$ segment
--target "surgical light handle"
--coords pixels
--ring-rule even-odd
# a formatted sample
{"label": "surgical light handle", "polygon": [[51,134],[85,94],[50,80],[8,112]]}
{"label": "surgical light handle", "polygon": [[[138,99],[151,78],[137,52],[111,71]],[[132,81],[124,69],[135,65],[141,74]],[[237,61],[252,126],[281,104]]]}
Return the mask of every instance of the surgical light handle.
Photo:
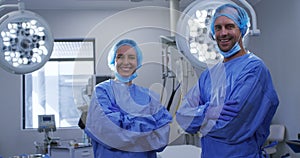
{"label": "surgical light handle", "polygon": [[252,31],[251,29],[249,33],[251,33],[249,34],[255,36],[260,35],[260,31],[261,30],[257,29],[257,23],[256,14],[252,6],[245,0],[240,0],[240,1],[249,11],[251,15],[252,21]]}
{"label": "surgical light handle", "polygon": [[1,3],[5,0],[0,0],[0,10],[6,8],[18,8],[20,10],[24,10],[25,9],[25,5],[24,2],[20,2],[19,0],[18,4],[7,4],[1,5]]}

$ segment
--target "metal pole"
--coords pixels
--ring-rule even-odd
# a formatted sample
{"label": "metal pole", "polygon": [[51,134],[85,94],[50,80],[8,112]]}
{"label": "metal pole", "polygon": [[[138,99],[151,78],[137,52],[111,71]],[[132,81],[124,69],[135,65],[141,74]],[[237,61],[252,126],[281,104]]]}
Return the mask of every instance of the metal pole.
{"label": "metal pole", "polygon": [[180,15],[179,14],[179,0],[169,0],[170,4],[170,28],[171,36],[175,36],[176,29],[177,23],[178,20]]}

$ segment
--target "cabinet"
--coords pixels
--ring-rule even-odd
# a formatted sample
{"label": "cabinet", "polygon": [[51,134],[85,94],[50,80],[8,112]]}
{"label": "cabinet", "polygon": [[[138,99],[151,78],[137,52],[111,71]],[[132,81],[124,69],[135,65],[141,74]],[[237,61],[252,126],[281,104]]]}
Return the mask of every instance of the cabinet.
{"label": "cabinet", "polygon": [[91,146],[86,147],[67,147],[57,146],[55,147],[51,147],[50,152],[51,150],[51,158],[94,158],[93,154],[93,150]]}

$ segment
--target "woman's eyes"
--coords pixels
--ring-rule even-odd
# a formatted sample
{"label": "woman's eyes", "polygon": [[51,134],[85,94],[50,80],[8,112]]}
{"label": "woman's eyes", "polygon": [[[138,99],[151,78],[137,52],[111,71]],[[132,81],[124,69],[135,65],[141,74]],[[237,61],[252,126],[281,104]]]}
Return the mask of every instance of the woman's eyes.
{"label": "woman's eyes", "polygon": [[[117,55],[116,58],[119,59],[123,59],[127,56],[125,55]],[[128,55],[128,57],[127,55],[128,59],[132,59],[132,60],[137,58],[133,55]]]}

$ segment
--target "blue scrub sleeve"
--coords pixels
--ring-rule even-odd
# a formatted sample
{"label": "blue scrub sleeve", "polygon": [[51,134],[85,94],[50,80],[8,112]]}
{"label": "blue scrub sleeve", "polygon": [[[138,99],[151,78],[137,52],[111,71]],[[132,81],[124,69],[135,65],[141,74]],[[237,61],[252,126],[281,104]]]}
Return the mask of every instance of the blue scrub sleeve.
{"label": "blue scrub sleeve", "polygon": [[[86,132],[91,138],[99,143],[104,144],[108,147],[117,149],[119,150],[135,152],[142,152],[147,151],[160,150],[168,144],[169,134],[170,129],[169,124],[172,118],[166,109],[155,101],[150,99],[151,102],[149,106],[156,106],[159,108],[153,115],[138,116],[129,114],[123,111],[116,103],[114,99],[113,91],[110,89],[109,84],[105,84],[97,87],[92,98],[91,104],[89,110],[87,119]],[[151,103],[155,104],[156,105],[151,105]]]}
{"label": "blue scrub sleeve", "polygon": [[[218,137],[221,141],[222,139],[226,142],[230,142],[234,143],[244,141],[248,138],[256,134],[255,132],[264,133],[266,131],[260,132],[260,130],[268,129],[278,104],[278,99],[275,91],[273,87],[271,77],[269,72],[263,63],[252,62],[247,65],[242,73],[232,88],[232,89],[228,95],[228,100],[234,100],[239,102],[235,105],[232,105],[240,111],[238,116],[229,121],[218,120],[214,127],[208,135]],[[268,135],[266,132],[266,135],[257,135],[263,139],[257,138],[261,141],[260,144],[263,143]]]}
{"label": "blue scrub sleeve", "polygon": [[200,98],[199,84],[196,84],[185,96],[183,100],[183,102],[180,107],[176,113],[176,120],[178,123],[186,132],[191,133],[197,133],[199,130],[202,124],[205,119],[205,114],[206,110],[209,105],[209,102],[203,104]]}
{"label": "blue scrub sleeve", "polygon": [[[121,128],[132,131],[137,132],[148,132],[161,127],[167,124],[172,121],[172,117],[169,113],[165,107],[161,106],[159,110],[151,115],[144,115],[140,116],[132,115],[122,110],[112,98],[112,94],[108,95],[108,91],[99,87],[96,91],[95,95],[97,96],[96,100],[101,107],[107,117],[118,126]],[[155,106],[162,105],[154,98],[149,98],[149,99],[145,97],[145,100],[149,100],[149,102],[155,102]],[[149,95],[146,96],[150,97]]]}

